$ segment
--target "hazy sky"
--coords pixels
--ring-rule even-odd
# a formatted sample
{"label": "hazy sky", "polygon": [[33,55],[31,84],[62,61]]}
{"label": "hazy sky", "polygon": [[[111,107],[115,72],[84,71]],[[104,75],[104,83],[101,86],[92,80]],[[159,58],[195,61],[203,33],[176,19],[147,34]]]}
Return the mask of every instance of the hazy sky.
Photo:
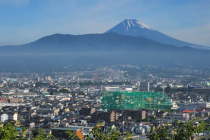
{"label": "hazy sky", "polygon": [[72,34],[76,35],[78,34],[101,33],[106,31],[125,19],[136,19],[153,28],[172,37],[189,42],[202,45],[210,46],[210,0],[0,0],[0,45],[18,45],[34,41],[44,36],[57,33],[66,34]]}

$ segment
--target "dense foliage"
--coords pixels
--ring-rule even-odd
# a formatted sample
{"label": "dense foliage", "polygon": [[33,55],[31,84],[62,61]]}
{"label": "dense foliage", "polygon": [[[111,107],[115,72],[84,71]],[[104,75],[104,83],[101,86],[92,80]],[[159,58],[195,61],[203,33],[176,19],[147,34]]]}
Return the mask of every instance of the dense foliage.
{"label": "dense foliage", "polygon": [[[172,140],[189,140],[194,134],[198,133],[202,130],[203,130],[205,125],[204,122],[199,123],[195,123],[195,120],[192,120],[187,123],[182,123],[178,122],[174,124],[167,124],[153,130],[153,128],[150,134],[148,134],[148,138],[151,140],[168,140],[169,138]],[[9,122],[11,123],[7,123],[2,126],[0,126],[0,139],[7,140],[13,140],[11,139],[18,140],[26,140],[31,136],[30,138],[33,140],[56,140],[56,138],[52,135],[47,133],[42,129],[40,128],[30,135],[27,132],[30,132],[25,128],[20,128],[19,125],[21,125],[17,122]],[[87,135],[83,137],[83,140],[116,140],[123,137],[120,132],[110,128],[106,133],[102,132],[101,126],[98,125],[91,130]],[[76,133],[76,132],[67,131],[66,133],[69,135],[69,139],[76,140],[80,140],[80,139]],[[129,132],[125,132],[124,134],[124,138],[127,140],[133,140],[132,136],[133,134]]]}
{"label": "dense foliage", "polygon": [[60,89],[59,92],[62,93],[69,93],[71,92],[67,89]]}
{"label": "dense foliage", "polygon": [[56,139],[53,135],[46,133],[43,129],[39,128],[36,135],[31,134],[30,136],[27,129],[28,128],[21,128],[19,122],[9,122],[7,123],[6,123],[2,126],[0,126],[0,139],[3,140],[28,140],[29,138],[29,137],[33,140],[56,140]]}
{"label": "dense foliage", "polygon": [[189,140],[194,134],[199,133],[202,129],[203,131],[204,125],[205,127],[204,122],[199,123],[195,123],[195,120],[192,120],[187,123],[184,123],[178,122],[174,124],[167,124],[159,127],[154,130],[152,129],[151,133],[148,136],[149,139],[152,140],[169,140],[167,139],[171,138],[171,140]]}
{"label": "dense foliage", "polygon": [[7,140],[9,140],[16,139],[14,140],[19,139],[25,140],[28,138],[25,138],[25,133],[26,129],[25,128],[19,129],[19,123],[17,122],[13,122],[9,123],[4,124],[4,126],[2,127],[0,127],[0,139]]}
{"label": "dense foliage", "polygon": [[[87,140],[116,140],[123,137],[123,136],[120,136],[120,132],[115,130],[116,129],[108,129],[108,132],[104,133],[102,131],[100,126],[97,126],[93,128],[92,131],[89,132],[88,135],[84,136],[84,138],[82,139]],[[72,131],[67,131],[68,135],[69,133],[69,138],[73,140],[80,140],[76,134],[71,132]],[[133,139],[132,137],[132,133],[130,132],[124,132],[124,138],[127,140],[131,140]]]}

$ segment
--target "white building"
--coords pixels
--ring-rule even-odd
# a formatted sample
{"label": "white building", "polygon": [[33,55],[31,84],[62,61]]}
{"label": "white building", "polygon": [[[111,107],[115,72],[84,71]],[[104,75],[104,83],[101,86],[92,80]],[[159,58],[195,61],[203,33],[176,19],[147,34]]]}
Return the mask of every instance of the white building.
{"label": "white building", "polygon": [[168,119],[173,122],[176,121],[184,121],[185,122],[189,120],[189,118],[190,118],[188,113],[176,113],[174,114],[173,114],[167,117],[167,119]]}
{"label": "white building", "polygon": [[136,130],[135,133],[140,134],[145,134],[145,128],[141,125],[137,127],[136,126]]}
{"label": "white building", "polygon": [[177,110],[179,107],[176,102],[173,102],[171,98],[172,105],[171,109],[173,109]]}
{"label": "white building", "polygon": [[29,89],[20,89],[19,88],[18,93],[28,93],[29,91]]}
{"label": "white building", "polygon": [[4,122],[8,120],[13,120],[17,121],[18,119],[18,113],[17,112],[13,113],[9,112],[11,113],[5,113],[1,114],[1,122]]}
{"label": "white building", "polygon": [[210,108],[210,103],[206,102],[201,102],[200,105],[201,108]]}
{"label": "white building", "polygon": [[118,86],[110,86],[104,87],[106,91],[132,91],[133,90],[132,86],[124,85],[120,86],[122,85]]}
{"label": "white building", "polygon": [[179,110],[181,111],[184,110],[193,110],[191,111],[198,109],[203,109],[210,108],[210,103],[208,102],[195,102],[193,103],[184,103],[180,104]]}

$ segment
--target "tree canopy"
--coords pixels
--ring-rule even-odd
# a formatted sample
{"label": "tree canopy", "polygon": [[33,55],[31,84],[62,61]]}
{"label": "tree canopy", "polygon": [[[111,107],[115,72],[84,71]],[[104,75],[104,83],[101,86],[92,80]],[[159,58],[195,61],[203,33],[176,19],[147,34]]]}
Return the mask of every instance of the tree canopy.
{"label": "tree canopy", "polygon": [[202,130],[203,130],[205,125],[204,122],[199,123],[195,123],[195,120],[190,120],[190,121],[186,123],[181,123],[179,120],[177,123],[171,124],[170,123],[159,127],[154,130],[152,129],[150,134],[148,134],[148,138],[151,140],[168,140],[170,138],[172,140],[189,140],[194,134],[198,133]]}
{"label": "tree canopy", "polygon": [[[196,123],[195,124],[195,120],[190,120],[189,122],[185,123],[178,122],[176,123],[169,123],[158,128],[154,129],[152,129],[150,133],[147,135],[150,140],[169,140],[167,139],[176,140],[188,140],[193,137],[194,134],[198,133],[202,130],[204,129],[205,124],[204,122]],[[134,135],[130,132],[124,132],[124,134],[121,133],[115,129],[113,129],[109,128],[107,132],[103,132],[102,128],[101,130],[101,125],[97,125],[86,135],[81,137],[84,140],[117,140],[124,137],[127,140],[133,140],[132,135]],[[27,128],[20,128],[20,126],[19,122],[8,122],[10,123],[6,123],[2,126],[0,126],[0,139],[7,140],[26,140],[30,137],[29,136]],[[58,140],[52,135],[47,133],[41,128],[40,128],[36,130],[36,132],[31,135],[31,139],[34,140]],[[69,135],[69,139],[78,140],[80,140],[77,133],[70,131],[65,132]]]}

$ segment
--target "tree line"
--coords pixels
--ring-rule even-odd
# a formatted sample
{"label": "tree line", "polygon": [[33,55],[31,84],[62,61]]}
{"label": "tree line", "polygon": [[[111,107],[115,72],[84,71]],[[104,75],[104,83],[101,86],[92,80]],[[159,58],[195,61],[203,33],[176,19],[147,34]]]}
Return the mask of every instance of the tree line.
{"label": "tree line", "polygon": [[[161,126],[155,129],[151,128],[151,132],[146,136],[151,140],[169,140],[167,139],[176,140],[188,140],[193,137],[194,134],[198,133],[204,129],[205,127],[205,122],[195,123],[195,120],[191,120],[186,123],[177,122],[175,123],[169,123]],[[57,140],[60,139],[55,137],[51,134],[47,133],[41,128],[36,129],[31,135],[30,132],[27,128],[20,128],[20,123],[18,122],[9,122],[4,124],[2,125],[4,126],[0,126],[0,139],[5,140],[29,140],[27,139],[36,140]],[[78,136],[76,132],[68,131],[65,132],[68,134],[70,140],[118,140],[121,138],[123,138],[127,140],[132,140],[133,138],[132,137],[133,133],[129,132],[124,132],[123,134],[115,129],[113,129],[109,128],[107,132],[105,134],[101,128],[101,124],[97,124],[87,135],[83,136]]]}

